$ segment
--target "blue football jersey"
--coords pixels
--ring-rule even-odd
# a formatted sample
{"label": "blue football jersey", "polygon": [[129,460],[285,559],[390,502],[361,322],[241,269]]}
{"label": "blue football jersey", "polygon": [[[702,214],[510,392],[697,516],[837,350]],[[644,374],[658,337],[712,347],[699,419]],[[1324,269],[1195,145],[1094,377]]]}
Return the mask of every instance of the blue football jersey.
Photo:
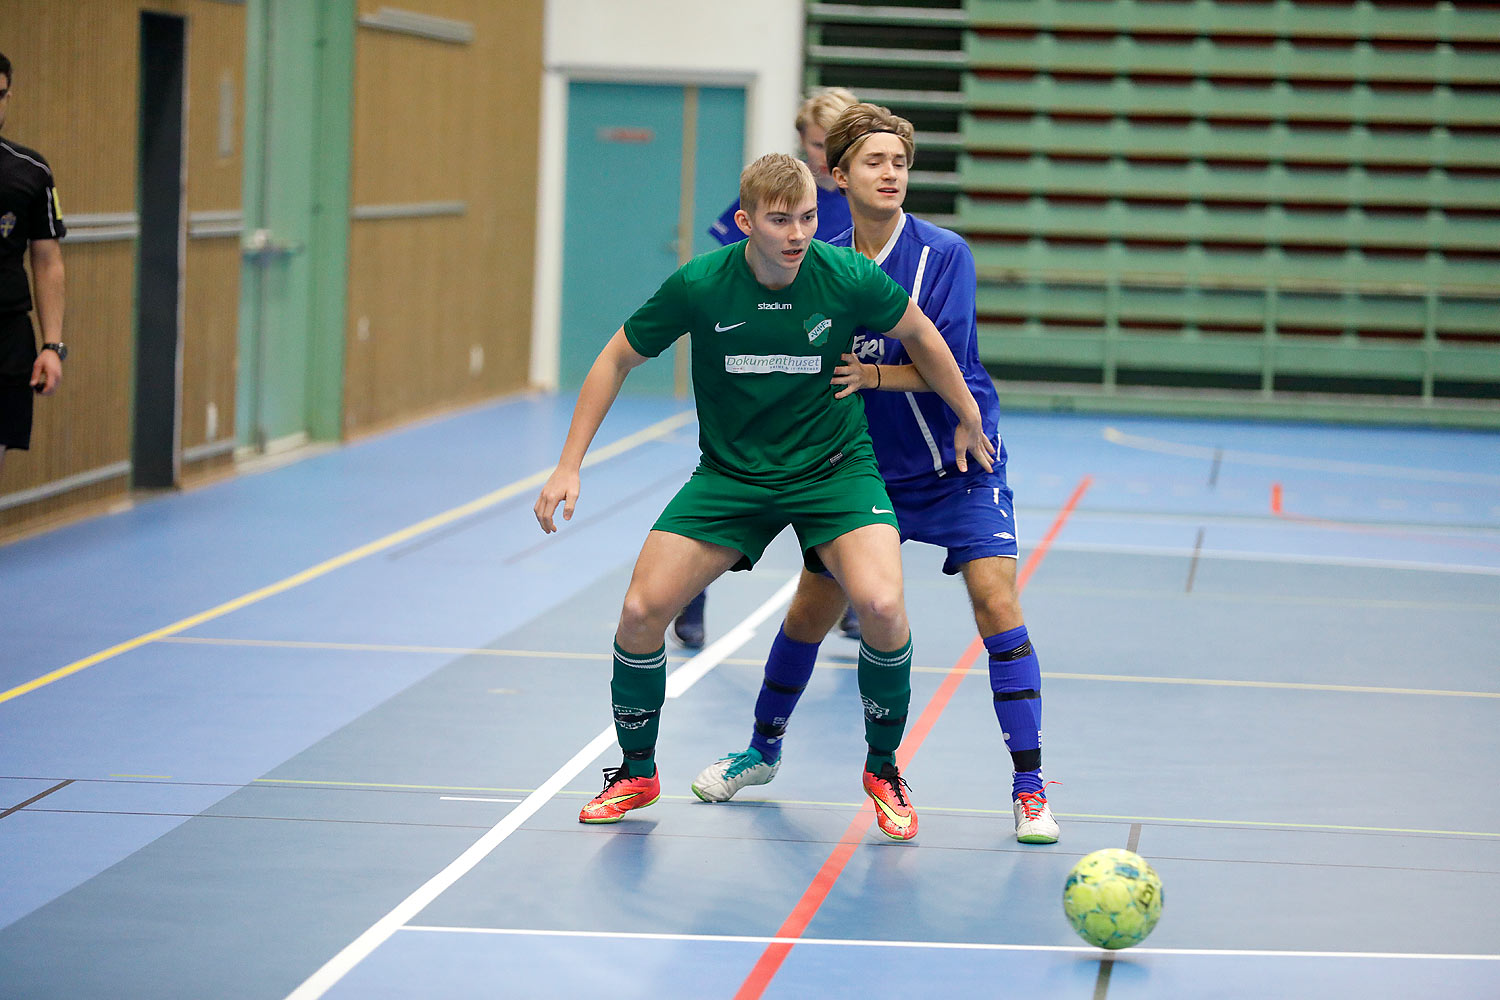
{"label": "blue football jersey", "polygon": [[[813,238],[827,242],[852,227],[852,220],[846,198],[840,191],[828,191],[817,187],[818,226]],[[719,217],[709,229],[709,233],[723,245],[727,245],[738,242],[746,238],[734,221],[734,216],[741,206],[737,197],[732,205]]]}
{"label": "blue football jersey", "polygon": [[[990,377],[980,362],[977,343],[976,274],[971,250],[960,235],[904,213],[896,232],[875,260],[887,274],[910,293],[947,342],[980,409],[985,433],[996,445],[995,471],[1002,473],[1007,454],[998,433],[999,411],[997,395]],[[891,489],[919,489],[926,484],[962,475],[956,467],[953,440],[958,418],[936,392],[906,393],[862,389],[867,418],[881,472]],[[864,363],[891,365],[912,363],[900,341],[860,329],[853,339],[853,351]],[[852,228],[829,241],[836,246],[853,246]],[[968,475],[984,475],[983,469],[970,457]]]}

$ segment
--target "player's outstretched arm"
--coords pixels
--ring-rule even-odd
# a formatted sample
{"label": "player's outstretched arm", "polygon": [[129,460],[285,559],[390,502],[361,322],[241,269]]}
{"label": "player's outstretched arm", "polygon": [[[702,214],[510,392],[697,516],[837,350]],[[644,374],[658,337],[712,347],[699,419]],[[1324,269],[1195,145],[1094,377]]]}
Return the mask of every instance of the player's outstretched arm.
{"label": "player's outstretched arm", "polygon": [[554,519],[558,504],[563,504],[563,520],[571,520],[580,490],[580,468],[587,449],[616,397],[629,371],[647,360],[630,346],[622,327],[614,335],[601,352],[584,380],[558,464],[544,485],[534,506],[534,513],[542,530],[549,534],[557,530]]}
{"label": "player's outstretched arm", "polygon": [[986,471],[991,471],[995,446],[985,435],[980,411],[946,342],[931,321],[926,317],[913,300],[909,300],[907,308],[900,321],[887,335],[901,340],[917,371],[925,381],[959,417],[960,422],[955,432],[955,459],[960,471],[967,471],[967,456],[972,455]]}
{"label": "player's outstretched arm", "polygon": [[863,389],[874,389],[886,391],[919,392],[933,391],[914,366],[910,364],[892,365],[864,364],[853,353],[845,353],[842,357],[845,363],[835,368],[831,384],[842,387],[835,392],[835,398],[841,399],[854,392]]}

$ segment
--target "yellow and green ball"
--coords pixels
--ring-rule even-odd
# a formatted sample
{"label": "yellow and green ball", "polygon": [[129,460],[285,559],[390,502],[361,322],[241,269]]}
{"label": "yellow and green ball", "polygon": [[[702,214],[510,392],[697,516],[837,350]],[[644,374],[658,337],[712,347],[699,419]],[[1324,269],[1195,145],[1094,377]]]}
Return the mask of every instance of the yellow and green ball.
{"label": "yellow and green ball", "polygon": [[1164,895],[1159,876],[1142,857],[1126,849],[1110,848],[1096,851],[1082,858],[1070,872],[1064,887],[1063,900],[1065,913],[1074,930],[1089,944],[1112,950],[1130,947],[1145,939],[1156,925],[1162,912]]}

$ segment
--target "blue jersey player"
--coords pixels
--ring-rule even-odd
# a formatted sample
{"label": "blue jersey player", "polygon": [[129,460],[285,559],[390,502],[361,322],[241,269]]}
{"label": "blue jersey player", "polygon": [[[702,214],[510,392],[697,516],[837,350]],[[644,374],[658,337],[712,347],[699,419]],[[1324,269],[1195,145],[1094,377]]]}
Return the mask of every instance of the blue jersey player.
{"label": "blue jersey player", "polygon": [[[843,88],[826,88],[812,93],[804,101],[794,121],[806,160],[816,185],[818,216],[814,238],[827,242],[849,229],[852,223],[848,204],[831,175],[825,153],[827,130],[846,108],[856,103],[855,95]],[[741,203],[737,199],[709,228],[709,233],[724,246],[746,239],[734,219]]]}
{"label": "blue jersey player", "polygon": [[[852,222],[847,201],[830,173],[825,150],[827,130],[845,109],[857,102],[855,95],[846,89],[834,87],[813,91],[803,102],[794,122],[806,161],[816,184],[817,226],[812,238],[827,242],[849,230]],[[688,650],[697,650],[704,645],[706,596],[706,591],[696,596],[672,622],[667,634],[674,644]],[[725,246],[746,239],[734,218],[741,206],[737,198],[709,229],[710,234]],[[852,610],[846,607],[840,622],[842,633],[853,640],[862,639],[859,623]]]}
{"label": "blue jersey player", "polygon": [[[1024,843],[1056,843],[1060,831],[1047,803],[1041,771],[1040,734],[1040,667],[1024,623],[1016,589],[1017,542],[1011,493],[1005,478],[1006,453],[998,435],[999,406],[993,384],[978,358],[975,267],[970,249],[959,235],[903,213],[908,170],[915,153],[911,123],[870,104],[848,107],[827,133],[828,160],[850,206],[854,228],[831,241],[871,258],[911,295],[944,336],[982,412],[984,432],[998,448],[993,470],[959,469],[951,443],[957,418],[923,382],[896,340],[868,333],[855,336],[853,350],[833,379],[838,397],[862,389],[869,429],[903,538],[945,547],[944,573],[963,575],[988,658],[994,709],[1013,763],[1012,805],[1017,839]],[[768,783],[777,773],[786,724],[811,674],[820,642],[844,608],[845,597],[831,577],[805,572],[769,654],[749,748],[713,763],[695,778],[692,790],[705,801],[726,801],[746,785]]]}
{"label": "blue jersey player", "polygon": [[[818,226],[813,238],[828,242],[849,229],[852,224],[846,198],[836,190],[830,191],[819,185],[817,191]],[[737,198],[708,230],[724,246],[744,239],[733,222],[735,213],[741,208]],[[812,161],[814,156],[809,155],[807,160]]]}

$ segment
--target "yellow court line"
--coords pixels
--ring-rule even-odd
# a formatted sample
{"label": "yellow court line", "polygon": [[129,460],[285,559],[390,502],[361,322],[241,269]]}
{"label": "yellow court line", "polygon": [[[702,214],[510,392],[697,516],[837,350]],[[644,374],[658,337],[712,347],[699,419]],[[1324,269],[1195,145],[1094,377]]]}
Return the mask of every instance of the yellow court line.
{"label": "yellow court line", "polygon": [[352,643],[296,640],[275,640],[173,636],[159,640],[166,643],[273,648],[282,648],[366,652],[390,652],[463,656],[473,655],[512,658],[612,660],[612,653],[548,651],[391,644]]}
{"label": "yellow court line", "polygon": [[1042,677],[1052,679],[1086,680],[1131,683],[1213,686],[1362,693],[1461,697],[1487,699],[1500,699],[1500,693],[1436,689],[1425,689],[1290,682],[1118,675],[1051,672],[1043,671]]}
{"label": "yellow court line", "polygon": [[[1424,829],[1266,821],[1117,815],[1076,813],[1057,811],[1056,816],[1067,819],[1116,821],[1134,823],[1160,823],[1182,825],[1205,825],[1266,828],[1282,828],[1301,831],[1359,832],[1401,834],[1415,834],[1499,838],[1498,832]],[[1011,810],[955,807],[922,803],[925,811],[968,815],[1011,817]],[[804,800],[766,799],[754,801],[768,805],[822,807],[857,808],[862,803]],[[680,798],[692,802],[696,796],[662,795],[668,799]]]}
{"label": "yellow court line", "polygon": [[[541,486],[552,473],[549,467],[459,506],[423,520],[304,570],[284,579],[163,627],[110,647],[1,693],[0,704],[152,642],[161,640],[289,590],[374,554],[387,550],[428,532],[485,509],[527,490]],[[586,467],[616,456],[647,441],[663,436],[696,419],[696,411],[689,410],[675,415],[619,440],[588,455],[582,464]]]}
{"label": "yellow court line", "polygon": [[[506,658],[600,661],[607,662],[613,659],[612,653],[578,651],[532,650],[334,642],[298,640],[268,640],[241,638],[222,638],[173,636],[158,640],[165,643],[272,648],[284,648],[364,652],[432,654],[456,656],[483,656]],[[719,662],[740,665],[763,665],[763,659],[727,658]],[[687,660],[692,656],[682,653],[668,654],[668,660]]]}
{"label": "yellow court line", "polygon": [[[1440,835],[1494,838],[1500,838],[1500,833],[1483,831],[1445,830],[1303,823],[1280,821],[1265,821],[1075,813],[1056,811],[1055,816],[1068,819],[1113,821],[1132,823],[1159,823],[1183,825],[1204,825],[1267,828],[1282,828],[1301,831],[1357,832]],[[922,808],[927,811],[965,815],[1012,817],[1011,809],[992,809],[936,805],[924,802]],[[858,807],[861,803],[802,800],[766,799],[754,801],[777,805],[823,807]],[[690,801],[696,797],[680,796]],[[664,794],[663,798],[678,798]]]}
{"label": "yellow court line", "polygon": [[[1267,821],[1117,815],[1076,813],[1057,811],[1056,816],[1067,819],[1115,821],[1133,823],[1160,823],[1180,825],[1204,825],[1267,828],[1280,828],[1301,831],[1359,832],[1399,834],[1415,834],[1499,838],[1498,832],[1425,829]],[[925,811],[971,815],[994,815],[1011,817],[1011,810],[984,809],[943,806],[923,803]],[[766,799],[766,804],[813,806],[841,806],[856,807],[861,803],[848,803]]]}
{"label": "yellow court line", "polygon": [[347,781],[312,780],[265,778],[253,779],[252,784],[269,785],[292,785],[333,788],[358,788],[427,791],[443,791],[500,792],[529,794],[535,789],[481,786],[460,786]]}
{"label": "yellow court line", "polygon": [[1098,814],[1057,813],[1057,815],[1079,819],[1108,820],[1126,822],[1218,825],[1227,826],[1242,826],[1262,828],[1285,828],[1298,830],[1395,834],[1434,835],[1494,838],[1500,838],[1498,832],[1385,827],[1353,825],[1295,823],[1278,821],[1262,821],[1169,817],[1133,816]]}
{"label": "yellow court line", "polygon": [[[1489,692],[1249,680],[1101,674],[1043,671],[1043,679],[1100,681],[1122,683],[1208,686],[1357,693],[1500,699],[1500,692]],[[346,651],[436,653],[448,655],[478,655],[510,658],[571,659],[598,661],[611,659],[607,653],[368,644],[288,640],[222,639],[203,637],[165,637],[160,641],[217,645],[325,649]],[[764,659],[726,658],[721,663],[742,666],[761,666]],[[857,669],[854,663],[819,662],[819,669]],[[913,672],[950,673],[952,668],[913,666]],[[969,668],[968,674],[986,673],[987,667]]]}
{"label": "yellow court line", "polygon": [[[1280,821],[1266,821],[1057,812],[1058,817],[1074,819],[1113,821],[1133,823],[1156,823],[1248,827],[1305,831],[1348,832],[1500,838],[1497,832],[1304,823]],[[368,782],[260,778],[251,783],[263,785],[292,785],[331,788],[355,788],[434,791],[503,792],[528,795],[535,789],[503,787],[408,784]],[[775,799],[756,799],[753,804],[763,805],[858,809],[861,802]],[[927,811],[971,815],[1011,816],[1010,810],[940,806],[928,803],[923,806]],[[696,796],[664,794],[663,799],[696,802]]]}

